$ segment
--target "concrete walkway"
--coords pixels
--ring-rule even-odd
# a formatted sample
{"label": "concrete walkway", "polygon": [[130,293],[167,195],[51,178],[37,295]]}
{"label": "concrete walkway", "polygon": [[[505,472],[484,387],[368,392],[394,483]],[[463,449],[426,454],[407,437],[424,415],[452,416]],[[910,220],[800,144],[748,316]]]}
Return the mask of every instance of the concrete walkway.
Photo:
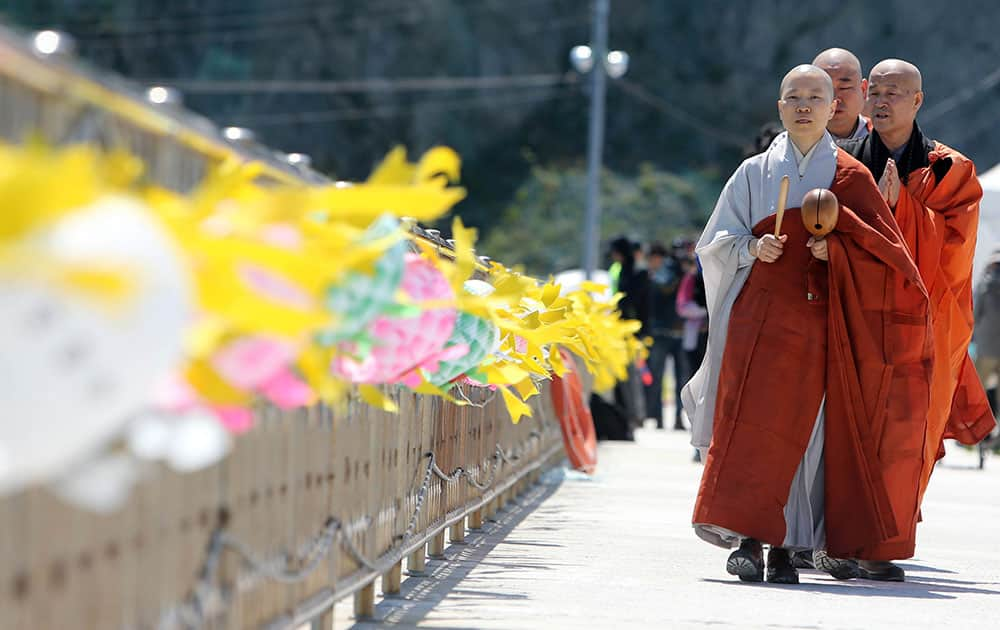
{"label": "concrete walkway", "polygon": [[479,534],[468,535],[466,545],[448,547],[449,562],[429,562],[430,577],[406,579],[401,598],[382,600],[377,609],[378,622],[353,623],[349,601],[338,606],[336,628],[726,628],[918,628],[947,625],[953,628],[1000,628],[1000,457],[987,461],[985,470],[976,470],[977,457],[955,445],[935,475],[925,505],[916,558],[903,563],[909,581],[900,585],[861,581],[839,582],[824,574],[805,570],[800,586],[743,585],[724,572],[727,552],[697,540],[688,524],[702,467],[692,463],[686,433],[647,430],[639,432],[637,443],[602,443],[598,473],[592,480],[573,473],[554,473]]}

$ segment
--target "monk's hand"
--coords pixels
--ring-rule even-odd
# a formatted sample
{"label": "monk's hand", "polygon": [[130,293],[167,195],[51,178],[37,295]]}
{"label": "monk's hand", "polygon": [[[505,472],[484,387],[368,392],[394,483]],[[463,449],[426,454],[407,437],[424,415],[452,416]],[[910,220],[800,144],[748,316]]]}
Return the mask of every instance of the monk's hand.
{"label": "monk's hand", "polygon": [[812,255],[818,260],[827,261],[829,260],[828,247],[827,239],[823,238],[810,237],[806,244],[811,251]]}
{"label": "monk's hand", "polygon": [[750,252],[755,255],[758,260],[768,263],[773,263],[782,255],[784,244],[788,237],[786,233],[778,237],[771,234],[766,234],[760,238],[754,241]]}
{"label": "monk's hand", "polygon": [[899,198],[901,184],[897,167],[893,159],[888,158],[884,172],[878,183],[879,189],[890,208],[894,210]]}

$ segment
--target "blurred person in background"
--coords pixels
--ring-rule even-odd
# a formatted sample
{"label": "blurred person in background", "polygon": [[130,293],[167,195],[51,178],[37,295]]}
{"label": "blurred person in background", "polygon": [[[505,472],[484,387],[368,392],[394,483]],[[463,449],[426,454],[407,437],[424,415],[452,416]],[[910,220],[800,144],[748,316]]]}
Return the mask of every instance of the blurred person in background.
{"label": "blurred person in background", "polygon": [[751,146],[744,151],[744,159],[754,156],[763,152],[769,147],[774,138],[784,131],[782,124],[777,121],[770,121],[761,126],[758,131]]}
{"label": "blurred person in background", "polygon": [[676,310],[679,316],[683,320],[682,347],[685,357],[686,371],[684,382],[690,379],[697,367],[701,365],[706,350],[708,331],[708,314],[703,274],[694,254],[688,254],[682,260],[683,276],[676,297]]}
{"label": "blurred person in background", "polygon": [[[641,248],[627,236],[621,236],[610,242],[610,255],[613,269],[617,266],[617,279],[615,283],[615,291],[623,294],[618,306],[623,318],[640,321],[641,327],[637,334],[640,339],[648,335],[649,295],[649,274],[643,262]],[[646,414],[644,392],[638,365],[629,365],[627,379],[614,387],[614,413],[607,410],[592,411],[597,422],[597,415],[620,416],[624,421],[624,427],[615,426],[608,433],[609,439],[634,440],[632,433],[635,427],[640,426]],[[613,424],[621,424],[616,420]]]}
{"label": "blurred person in background", "polygon": [[995,415],[997,408],[997,389],[1000,378],[1000,250],[993,253],[986,266],[983,277],[977,288],[974,303],[974,314],[975,326],[974,331],[975,363],[978,374],[982,381],[991,407]]}
{"label": "blurred person in background", "polygon": [[674,426],[675,430],[684,430],[684,425],[681,419],[680,390],[686,380],[685,363],[682,350],[683,322],[676,309],[677,293],[682,277],[682,270],[674,255],[659,241],[650,245],[648,253],[649,297],[649,332],[653,340],[647,361],[652,381],[646,388],[646,409],[648,417],[654,418],[658,429],[664,429],[663,410],[663,383],[668,357],[673,367],[673,399],[675,411]]}

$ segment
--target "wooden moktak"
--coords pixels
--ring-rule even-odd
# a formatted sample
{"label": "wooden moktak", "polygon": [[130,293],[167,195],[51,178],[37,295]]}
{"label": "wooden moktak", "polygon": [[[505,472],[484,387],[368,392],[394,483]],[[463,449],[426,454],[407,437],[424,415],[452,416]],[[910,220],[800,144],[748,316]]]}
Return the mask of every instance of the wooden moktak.
{"label": "wooden moktak", "polygon": [[832,231],[836,225],[839,213],[839,201],[833,192],[824,188],[817,188],[808,192],[803,198],[801,205],[801,214],[805,229],[818,239],[824,237]]}

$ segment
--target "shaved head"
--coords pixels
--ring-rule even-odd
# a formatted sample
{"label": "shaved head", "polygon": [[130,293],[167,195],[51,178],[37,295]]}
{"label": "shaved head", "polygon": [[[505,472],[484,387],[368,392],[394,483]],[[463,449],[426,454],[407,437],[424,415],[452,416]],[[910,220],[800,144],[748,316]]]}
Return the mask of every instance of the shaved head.
{"label": "shaved head", "polygon": [[911,63],[897,59],[887,59],[876,64],[870,72],[868,101],[872,109],[872,123],[875,130],[889,149],[894,150],[904,145],[909,140],[917,113],[923,103],[922,78],[919,69]]}
{"label": "shaved head", "polygon": [[870,82],[881,81],[892,81],[901,87],[917,92],[922,91],[922,77],[918,68],[911,63],[897,59],[888,59],[880,62],[873,67],[870,74]]}
{"label": "shaved head", "polygon": [[864,109],[868,86],[868,82],[863,76],[860,62],[854,54],[842,48],[829,48],[818,54],[812,63],[826,72],[832,80],[838,104],[835,113],[828,126],[830,133],[836,137],[847,138],[854,136],[860,125],[865,124],[860,116]]}
{"label": "shaved head", "polygon": [[793,80],[809,77],[814,77],[819,80],[822,84],[831,101],[834,99],[834,90],[832,81],[827,73],[819,67],[809,64],[802,64],[791,69],[784,77],[781,83],[779,91],[779,96],[783,95]]}
{"label": "shaved head", "polygon": [[834,113],[836,103],[832,81],[826,72],[814,65],[804,64],[795,67],[786,74],[781,83],[779,99],[777,103],[779,116],[788,133],[788,137],[803,154],[807,153],[826,132],[826,127]]}
{"label": "shaved head", "polygon": [[823,69],[846,67],[856,71],[859,77],[863,74],[860,61],[854,54],[847,50],[842,48],[829,48],[818,54],[813,61],[812,64]]}

